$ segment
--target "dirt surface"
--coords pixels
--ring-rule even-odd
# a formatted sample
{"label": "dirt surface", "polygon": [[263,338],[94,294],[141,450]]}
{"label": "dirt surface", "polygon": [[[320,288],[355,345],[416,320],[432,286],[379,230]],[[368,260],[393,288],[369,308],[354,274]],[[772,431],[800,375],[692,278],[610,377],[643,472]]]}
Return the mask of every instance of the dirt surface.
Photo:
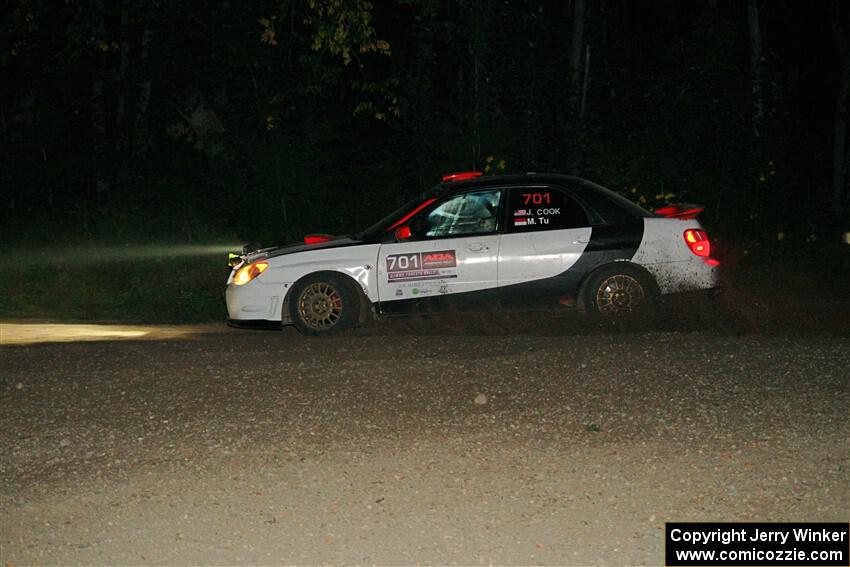
{"label": "dirt surface", "polygon": [[282,332],[234,330],[222,327],[135,328],[133,337],[105,327],[100,340],[12,345],[8,333],[2,349],[0,429],[0,564],[275,564],[280,563],[662,565],[665,521],[850,521],[850,339],[837,337],[724,336],[715,332],[571,333],[545,326],[534,334],[424,334],[391,325],[327,340],[305,339],[290,329]]}

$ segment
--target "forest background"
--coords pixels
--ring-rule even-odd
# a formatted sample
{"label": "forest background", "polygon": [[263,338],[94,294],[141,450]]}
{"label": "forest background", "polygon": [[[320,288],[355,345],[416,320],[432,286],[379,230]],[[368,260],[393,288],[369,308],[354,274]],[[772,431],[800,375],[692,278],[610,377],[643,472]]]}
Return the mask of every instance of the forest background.
{"label": "forest background", "polygon": [[804,291],[820,280],[833,295],[841,295],[847,249],[840,236],[849,229],[847,111],[850,96],[850,3],[838,1],[750,0],[453,0],[258,0],[253,2],[172,0],[11,0],[0,17],[0,138],[1,238],[6,252],[0,279],[0,315],[18,317],[56,316],[86,319],[219,320],[227,250],[249,241],[273,244],[299,240],[305,233],[354,233],[438,181],[445,172],[480,169],[492,174],[532,171],[576,174],[614,189],[650,209],[675,201],[706,204],[703,217],[723,263],[747,276],[738,282],[795,281],[789,274],[806,272],[798,287]]}

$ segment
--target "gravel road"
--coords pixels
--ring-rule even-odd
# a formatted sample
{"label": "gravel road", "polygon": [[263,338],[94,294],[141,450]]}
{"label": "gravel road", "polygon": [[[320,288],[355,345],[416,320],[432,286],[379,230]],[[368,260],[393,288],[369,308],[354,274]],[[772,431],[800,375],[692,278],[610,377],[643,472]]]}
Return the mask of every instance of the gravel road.
{"label": "gravel road", "polygon": [[850,521],[850,338],[722,336],[701,332],[492,334],[488,336],[422,334],[391,326],[326,340],[305,339],[293,331],[238,331],[223,327],[135,328],[132,332],[86,333],[87,340],[46,343],[15,341],[7,324],[0,369],[0,564],[273,564],[277,563],[663,565],[663,530],[665,521]]}

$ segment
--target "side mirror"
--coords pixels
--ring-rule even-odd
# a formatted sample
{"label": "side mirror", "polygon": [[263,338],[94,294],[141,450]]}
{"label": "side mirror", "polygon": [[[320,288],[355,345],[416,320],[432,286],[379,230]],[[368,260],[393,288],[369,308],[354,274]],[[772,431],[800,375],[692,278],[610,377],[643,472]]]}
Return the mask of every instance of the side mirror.
{"label": "side mirror", "polygon": [[410,239],[412,236],[412,232],[410,226],[405,225],[398,227],[395,231],[395,236],[398,241],[402,241]]}

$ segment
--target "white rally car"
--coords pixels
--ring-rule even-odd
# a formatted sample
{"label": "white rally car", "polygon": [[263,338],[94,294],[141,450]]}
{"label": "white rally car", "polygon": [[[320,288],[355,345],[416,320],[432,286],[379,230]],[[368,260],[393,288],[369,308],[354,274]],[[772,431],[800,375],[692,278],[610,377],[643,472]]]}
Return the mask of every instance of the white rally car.
{"label": "white rally car", "polygon": [[225,294],[230,323],[273,322],[295,325],[299,331],[312,335],[329,335],[369,317],[450,309],[561,309],[576,308],[594,317],[614,319],[644,315],[662,295],[716,288],[719,274],[718,262],[710,256],[710,241],[696,217],[702,207],[678,204],[651,213],[611,191],[583,179],[561,175],[530,174],[482,177],[479,171],[444,176],[443,182],[361,233],[344,237],[309,235],[304,243],[249,251],[234,258]]}

